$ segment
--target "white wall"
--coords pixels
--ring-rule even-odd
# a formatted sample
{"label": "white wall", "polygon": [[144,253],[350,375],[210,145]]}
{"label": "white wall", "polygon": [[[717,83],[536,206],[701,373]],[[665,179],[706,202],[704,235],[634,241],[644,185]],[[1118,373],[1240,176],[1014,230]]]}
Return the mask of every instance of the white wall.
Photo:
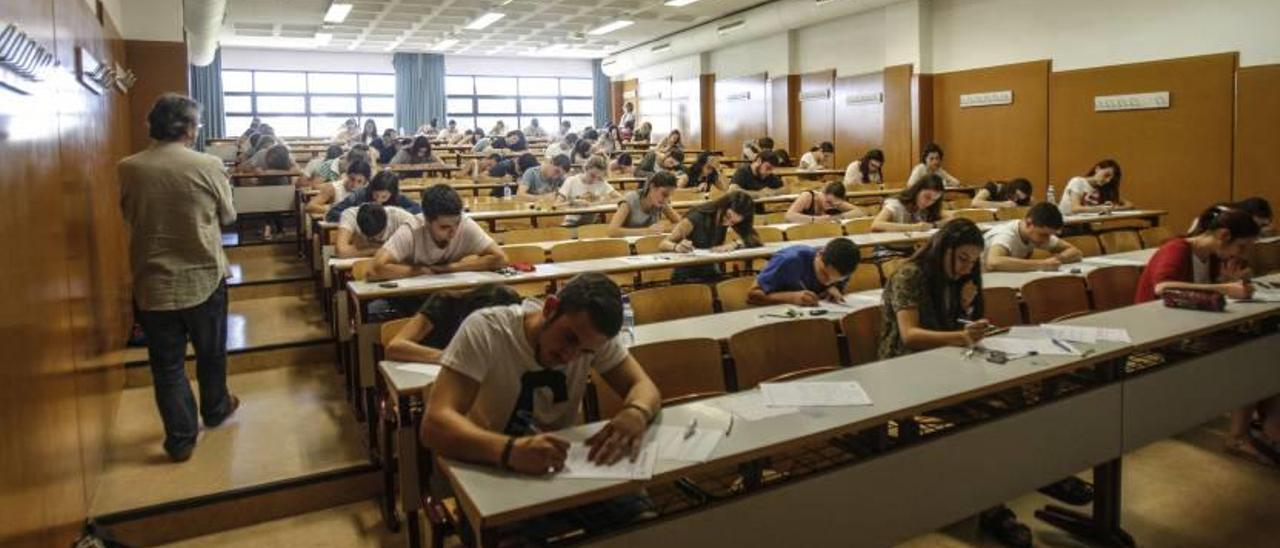
{"label": "white wall", "polygon": [[710,72],[715,74],[718,78],[731,78],[756,74],[766,72],[772,76],[789,73],[790,66],[788,37],[786,33],[780,33],[763,38],[710,51]]}
{"label": "white wall", "polygon": [[885,9],[877,9],[867,12],[843,17],[819,24],[799,29],[795,32],[793,73],[799,74],[836,68],[837,74],[850,75],[878,71],[885,67],[885,33],[897,34],[886,28]]}
{"label": "white wall", "polygon": [[446,74],[513,76],[539,76],[592,77],[592,65],[589,59],[535,58],[522,57],[516,58],[509,58],[481,56],[446,55],[445,60]]}
{"label": "white wall", "polygon": [[344,52],[303,51],[274,49],[258,49],[223,47],[222,52],[223,69],[299,70],[314,71],[342,71],[384,73],[394,73],[391,54]]}
{"label": "white wall", "polygon": [[128,0],[105,4],[126,40],[138,40],[180,42],[184,41],[182,1],[176,0]]}

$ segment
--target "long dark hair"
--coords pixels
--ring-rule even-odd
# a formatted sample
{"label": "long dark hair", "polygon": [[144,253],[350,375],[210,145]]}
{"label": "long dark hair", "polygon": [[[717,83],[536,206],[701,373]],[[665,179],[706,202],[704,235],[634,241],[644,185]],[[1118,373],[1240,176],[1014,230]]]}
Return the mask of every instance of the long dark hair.
{"label": "long dark hair", "polygon": [[702,172],[705,167],[713,156],[711,152],[707,151],[703,151],[698,153],[695,161],[690,168],[688,174],[690,178],[690,184],[700,183],[703,178]]}
{"label": "long dark hair", "polygon": [[522,300],[516,291],[504,285],[496,284],[486,284],[466,290],[440,291],[433,293],[426,302],[423,308],[432,324],[433,331],[432,338],[441,341],[448,341],[453,338],[465,318],[475,311],[489,307],[519,304]]}
{"label": "long dark hair", "polygon": [[1095,164],[1085,175],[1086,177],[1094,175],[1099,169],[1112,169],[1113,176],[1110,182],[1097,189],[1100,198],[1105,202],[1119,203],[1120,199],[1120,185],[1122,177],[1122,171],[1120,166],[1114,159],[1104,159]]}
{"label": "long dark hair", "polygon": [[[984,245],[984,235],[974,222],[968,219],[958,218],[949,222],[936,232],[925,245],[909,259],[919,268],[924,278],[924,300],[917,309],[922,327],[933,330],[955,330],[960,328],[957,319],[962,317],[979,318],[984,315],[984,303],[982,293],[981,264],[975,265],[970,273],[957,279],[953,279],[947,275],[947,252],[968,245],[976,246],[981,249]],[[976,292],[971,308],[964,310],[962,290],[966,283],[972,283]],[[951,256],[953,270],[955,265],[955,252]]]}
{"label": "long dark hair", "polygon": [[699,205],[691,209],[689,213],[698,212],[707,216],[719,225],[719,221],[728,210],[732,210],[741,216],[741,221],[731,227],[747,247],[759,247],[761,243],[753,225],[753,219],[755,204],[751,196],[742,191],[735,190],[727,193],[713,200]]}
{"label": "long dark hair", "polygon": [[429,137],[420,135],[415,137],[408,150],[411,160],[416,160],[420,158],[425,159],[429,158],[432,154],[432,149]]}
{"label": "long dark hair", "polygon": [[[1019,206],[1025,206],[1030,205],[1032,201],[1033,187],[1032,183],[1028,180],[1024,178],[1017,178],[1007,181],[996,181],[988,182],[984,187],[992,201],[1014,201]],[[1020,200],[1016,199],[1017,192],[1021,192],[1025,197]]]}
{"label": "long dark hair", "polygon": [[1197,217],[1192,230],[1187,236],[1194,236],[1221,229],[1229,230],[1230,240],[1242,238],[1255,238],[1260,235],[1261,229],[1250,212],[1227,205],[1215,205],[1206,209]]}
{"label": "long dark hair", "polygon": [[863,181],[867,182],[871,182],[869,165],[872,160],[880,162],[881,166],[880,171],[876,173],[881,176],[881,181],[883,179],[884,153],[879,149],[871,149],[862,156],[859,161],[859,169]]}
{"label": "long dark hair", "polygon": [[933,190],[941,193],[945,193],[945,187],[940,177],[935,174],[927,174],[905,189],[898,193],[896,197],[908,211],[920,213],[926,222],[935,222],[940,219],[943,200],[942,196],[923,212],[917,212],[917,197],[923,190]]}

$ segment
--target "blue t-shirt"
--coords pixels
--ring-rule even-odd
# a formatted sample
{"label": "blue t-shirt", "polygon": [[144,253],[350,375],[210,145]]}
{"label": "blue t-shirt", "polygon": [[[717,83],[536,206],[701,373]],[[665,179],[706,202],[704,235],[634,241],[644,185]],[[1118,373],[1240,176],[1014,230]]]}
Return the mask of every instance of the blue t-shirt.
{"label": "blue t-shirt", "polygon": [[[808,290],[820,294],[828,288],[819,283],[814,268],[814,260],[819,252],[819,248],[802,245],[796,245],[784,248],[775,253],[764,268],[757,276],[756,283],[766,294],[778,292]],[[833,285],[843,291],[847,278],[838,281]]]}

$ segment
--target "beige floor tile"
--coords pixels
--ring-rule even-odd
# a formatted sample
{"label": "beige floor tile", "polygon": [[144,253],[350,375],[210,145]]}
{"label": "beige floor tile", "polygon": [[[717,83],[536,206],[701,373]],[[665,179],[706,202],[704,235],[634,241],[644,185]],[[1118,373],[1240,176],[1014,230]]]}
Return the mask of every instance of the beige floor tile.
{"label": "beige floor tile", "polygon": [[168,546],[185,548],[224,547],[229,548],[271,546],[304,546],[316,548],[388,548],[405,546],[403,532],[399,534],[390,533],[383,525],[379,508],[375,501],[365,501],[234,530],[187,540]]}

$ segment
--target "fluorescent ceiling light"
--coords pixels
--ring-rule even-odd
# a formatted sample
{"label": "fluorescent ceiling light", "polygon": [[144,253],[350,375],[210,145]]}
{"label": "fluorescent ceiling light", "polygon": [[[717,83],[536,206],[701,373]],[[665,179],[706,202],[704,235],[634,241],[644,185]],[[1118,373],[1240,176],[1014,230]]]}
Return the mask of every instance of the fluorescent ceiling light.
{"label": "fluorescent ceiling light", "polygon": [[353,8],[353,4],[347,3],[332,3],[329,7],[323,19],[325,23],[343,23]]}
{"label": "fluorescent ceiling light", "polygon": [[593,35],[602,35],[633,25],[635,21],[627,20],[617,20],[588,31],[588,34]]}
{"label": "fluorescent ceiling light", "polygon": [[745,20],[739,20],[734,22],[733,22],[722,25],[717,28],[717,33],[720,35],[725,35],[735,31],[746,25],[745,24]]}
{"label": "fluorescent ceiling light", "polygon": [[471,22],[464,28],[471,30],[480,30],[505,17],[505,13],[495,12],[489,12],[482,15]]}
{"label": "fluorescent ceiling light", "polygon": [[321,32],[314,35],[314,40],[317,45],[326,45],[333,39],[333,33]]}
{"label": "fluorescent ceiling light", "polygon": [[433,45],[430,49],[438,51],[445,50],[458,44],[460,40],[453,38],[448,38],[440,41]]}
{"label": "fluorescent ceiling light", "polygon": [[699,0],[665,0],[664,5],[672,7],[681,7],[689,5],[694,3]]}

